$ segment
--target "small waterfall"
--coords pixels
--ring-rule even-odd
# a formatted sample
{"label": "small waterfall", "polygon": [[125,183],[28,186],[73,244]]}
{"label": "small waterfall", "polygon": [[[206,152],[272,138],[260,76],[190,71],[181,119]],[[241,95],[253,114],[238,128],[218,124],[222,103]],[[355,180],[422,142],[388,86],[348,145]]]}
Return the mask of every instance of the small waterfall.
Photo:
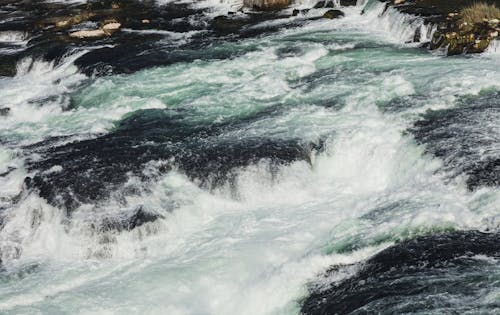
{"label": "small waterfall", "polygon": [[489,46],[486,51],[487,54],[493,54],[497,55],[500,54],[500,40],[498,39],[491,41],[490,45]]}
{"label": "small waterfall", "polygon": [[437,25],[430,23],[425,24],[425,23],[421,25],[420,30],[420,35],[419,42],[422,43],[430,42],[431,41],[434,34],[437,29]]}
{"label": "small waterfall", "polygon": [[[388,5],[377,0],[368,0],[364,6],[363,10],[367,16],[372,18],[376,28],[387,32],[391,34],[397,42],[404,43],[412,43],[410,42],[424,43],[430,41],[435,30],[436,30],[436,26],[430,23],[426,23],[423,18],[403,13],[392,7],[385,7]],[[362,4],[363,0],[358,0],[358,5]]]}

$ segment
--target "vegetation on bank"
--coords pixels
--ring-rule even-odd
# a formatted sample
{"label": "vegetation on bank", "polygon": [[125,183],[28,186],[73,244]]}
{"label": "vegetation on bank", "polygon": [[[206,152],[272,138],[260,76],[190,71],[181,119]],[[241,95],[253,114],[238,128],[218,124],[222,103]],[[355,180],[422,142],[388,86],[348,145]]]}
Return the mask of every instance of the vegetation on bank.
{"label": "vegetation on bank", "polygon": [[460,15],[462,23],[466,23],[470,24],[479,23],[496,19],[500,19],[500,9],[494,5],[490,5],[486,3],[474,3],[474,4],[461,10]]}

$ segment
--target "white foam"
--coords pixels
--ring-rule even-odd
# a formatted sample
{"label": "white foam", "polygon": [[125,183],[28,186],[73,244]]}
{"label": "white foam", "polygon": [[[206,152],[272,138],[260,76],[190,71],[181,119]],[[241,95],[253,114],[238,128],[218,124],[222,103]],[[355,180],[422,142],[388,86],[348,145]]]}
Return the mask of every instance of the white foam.
{"label": "white foam", "polygon": [[231,11],[237,11],[243,7],[243,0],[200,0],[196,1],[188,0],[155,0],[160,5],[169,3],[188,4],[194,8],[206,10],[206,14],[210,16],[216,16],[222,14],[226,14]]}
{"label": "white foam", "polygon": [[489,46],[485,52],[486,54],[491,55],[496,55],[500,54],[500,40],[496,39],[498,40],[492,40]]}
{"label": "white foam", "polygon": [[27,36],[24,32],[16,31],[0,31],[0,43],[24,44],[27,38]]}
{"label": "white foam", "polygon": [[432,34],[430,34],[432,27],[425,24],[422,18],[399,12],[396,8],[390,7],[386,9],[386,3],[378,1],[369,1],[365,8],[365,13],[363,16],[366,20],[363,24],[373,28],[387,33],[390,41],[401,43],[409,43],[413,41],[416,32],[420,30],[422,36],[421,37],[420,41],[423,42],[427,41]]}
{"label": "white foam", "polygon": [[[30,58],[23,59],[17,66],[17,75],[13,78],[1,78],[0,92],[2,96],[0,100],[0,107],[9,107],[10,111],[7,117],[2,118],[2,125],[0,125],[1,132],[24,133],[23,127],[31,128],[26,123],[33,123],[45,120],[49,117],[55,115],[60,114],[66,105],[64,102],[64,94],[70,92],[73,88],[87,78],[78,72],[77,67],[73,65],[73,61],[84,53],[83,52],[68,57],[58,64]],[[36,130],[27,131],[37,135],[41,132],[37,125]]]}

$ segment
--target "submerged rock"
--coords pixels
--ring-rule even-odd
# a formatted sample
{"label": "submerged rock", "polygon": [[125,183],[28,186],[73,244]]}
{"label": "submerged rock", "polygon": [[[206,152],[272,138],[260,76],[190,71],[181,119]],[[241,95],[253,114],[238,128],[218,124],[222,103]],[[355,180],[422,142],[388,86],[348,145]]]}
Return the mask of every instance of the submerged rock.
{"label": "submerged rock", "polygon": [[10,113],[11,109],[8,107],[4,107],[6,108],[0,108],[0,116],[6,116]]}
{"label": "submerged rock", "polygon": [[[298,139],[269,139],[261,137],[234,138],[226,136],[228,132],[236,130],[259,118],[258,114],[254,117],[247,117],[240,120],[202,125],[186,122],[183,116],[174,111],[153,109],[139,111],[121,121],[113,132],[93,139],[51,146],[50,139],[25,149],[36,154],[41,158],[27,161],[27,168],[36,175],[25,180],[27,188],[36,190],[40,196],[55,206],[61,206],[70,212],[83,203],[93,204],[110,197],[112,193],[123,188],[132,175],[146,183],[173,168],[178,169],[205,189],[212,189],[231,182],[236,176],[235,169],[265,161],[269,164],[270,172],[276,171],[278,166],[300,160],[309,161],[312,150],[321,148],[312,143],[304,143]],[[146,175],[144,171],[149,165],[155,169]],[[60,167],[61,172],[48,172],[56,166]]]}
{"label": "submerged rock", "polygon": [[[481,299],[497,286],[497,278],[490,275],[499,272],[495,258],[500,258],[500,233],[491,234],[474,231],[459,231],[449,233],[421,237],[401,242],[382,251],[363,263],[351,265],[332,266],[319,280],[317,284],[311,284],[310,294],[302,303],[302,314],[311,315],[352,314],[374,314],[383,309],[386,314],[431,313],[441,314],[446,313],[461,314],[470,309],[480,313],[498,308],[498,303],[493,299]],[[340,279],[344,279],[326,284],[327,279]],[[490,286],[491,290],[484,290]]]}
{"label": "submerged rock", "polygon": [[344,16],[344,13],[342,11],[338,10],[329,10],[325,13],[324,13],[323,17],[329,19],[334,19],[339,18]]}
{"label": "submerged rock", "polygon": [[143,207],[138,207],[132,212],[122,216],[118,216],[108,217],[101,221],[94,228],[100,232],[113,231],[121,232],[122,231],[130,231],[143,225],[147,223],[154,222],[164,217],[160,215],[155,213],[146,211]]}
{"label": "submerged rock", "polygon": [[430,110],[424,113],[418,121],[408,130],[419,144],[423,145],[427,154],[431,154],[443,161],[442,169],[447,177],[452,178],[463,176],[466,181],[468,189],[473,190],[486,186],[494,187],[500,185],[500,135],[493,125],[484,125],[488,121],[497,121],[500,117],[500,93],[492,92],[474,96],[463,97],[454,107],[436,110]]}
{"label": "submerged rock", "polygon": [[340,5],[343,6],[356,6],[357,4],[357,0],[339,0]]}
{"label": "submerged rock", "polygon": [[220,32],[232,32],[237,31],[243,27],[246,23],[242,19],[227,17],[229,16],[218,16],[213,19],[211,27]]}

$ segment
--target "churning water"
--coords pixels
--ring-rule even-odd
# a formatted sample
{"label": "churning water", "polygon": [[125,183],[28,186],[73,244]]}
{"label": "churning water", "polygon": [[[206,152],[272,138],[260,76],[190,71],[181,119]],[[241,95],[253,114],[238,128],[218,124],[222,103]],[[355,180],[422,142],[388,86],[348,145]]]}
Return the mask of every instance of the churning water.
{"label": "churning water", "polygon": [[[402,239],[454,230],[497,230],[499,221],[497,181],[482,181],[481,172],[491,174],[496,171],[481,166],[500,155],[500,93],[500,58],[492,51],[479,57],[444,57],[406,43],[421,26],[427,37],[432,27],[391,10],[382,14],[383,7],[369,1],[362,16],[363,5],[346,9],[344,19],[307,21],[256,37],[217,43],[204,49],[204,58],[141,70],[134,73],[93,77],[81,74],[73,62],[87,51],[75,52],[59,62],[25,59],[18,66],[17,76],[0,78],[0,107],[11,107],[10,115],[0,118],[0,260],[0,314],[299,314],[302,300],[308,295],[308,285],[332,265],[360,263]],[[499,300],[500,289],[489,285],[481,301]],[[165,41],[190,41],[190,34],[165,34]],[[355,267],[335,274],[330,282],[356,275]],[[257,29],[290,21],[286,19],[258,24]],[[491,266],[477,272],[491,273]],[[11,35],[8,40],[25,40]]]}

